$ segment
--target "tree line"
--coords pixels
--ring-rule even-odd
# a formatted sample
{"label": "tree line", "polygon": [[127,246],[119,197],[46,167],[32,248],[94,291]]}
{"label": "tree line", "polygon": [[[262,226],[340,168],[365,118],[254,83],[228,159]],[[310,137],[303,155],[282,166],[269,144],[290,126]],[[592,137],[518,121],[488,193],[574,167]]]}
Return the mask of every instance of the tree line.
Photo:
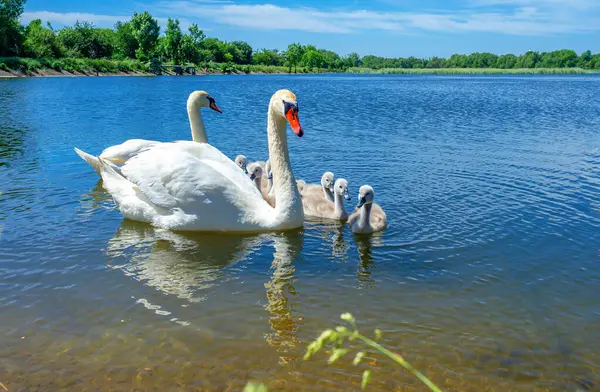
{"label": "tree line", "polygon": [[488,53],[454,54],[448,58],[388,58],[369,55],[361,57],[356,52],[342,56],[332,51],[318,48],[312,45],[290,44],[284,52],[274,49],[260,49],[255,51],[249,44],[243,41],[226,42],[214,37],[209,37],[196,24],[192,24],[186,33],[182,30],[178,19],[169,18],[163,35],[157,20],[148,12],[134,13],[129,21],[119,22],[112,28],[98,28],[88,22],[82,21],[58,30],[40,20],[34,20],[24,27],[19,22],[26,0],[0,0],[0,57],[60,58],[123,59],[135,59],[146,62],[150,60],[178,64],[196,64],[205,66],[210,63],[229,63],[243,65],[285,66],[291,71],[320,69],[339,71],[354,67],[362,67],[375,69],[394,68],[500,68],[504,69],[527,68],[565,68],[578,67],[590,69],[600,69],[600,53],[592,54],[589,50],[579,55],[575,51],[566,49],[549,52],[529,51],[520,55],[507,54],[499,55]]}

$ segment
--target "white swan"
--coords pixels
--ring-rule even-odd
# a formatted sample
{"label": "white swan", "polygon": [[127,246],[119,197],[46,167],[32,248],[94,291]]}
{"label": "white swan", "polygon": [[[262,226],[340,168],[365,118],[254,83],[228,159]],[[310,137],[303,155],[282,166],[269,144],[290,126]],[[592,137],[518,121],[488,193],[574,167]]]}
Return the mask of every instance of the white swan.
{"label": "white swan", "polygon": [[[161,142],[142,139],[130,139],[121,144],[112,146],[107,148],[101,153],[99,157],[89,154],[77,148],[74,148],[75,152],[91,166],[100,176],[100,163],[98,157],[120,166],[132,157],[138,154],[144,149]],[[191,93],[188,98],[187,103],[187,110],[192,136],[192,141],[200,143],[208,143],[205,126],[201,115],[200,108],[204,107],[208,107],[222,114],[221,109],[217,106],[214,99],[207,92],[198,90]]]}
{"label": "white swan", "polygon": [[336,181],[334,187],[334,201],[332,202],[326,199],[320,194],[316,194],[302,197],[302,201],[305,215],[338,220],[344,221],[348,219],[348,212],[345,210],[343,198],[351,200],[348,191],[348,182],[344,179],[341,178]]}
{"label": "white swan", "polygon": [[333,202],[334,200],[333,192],[334,180],[334,174],[331,172],[325,172],[322,177],[320,184],[308,184],[303,180],[299,180],[297,183],[298,188],[302,197],[313,196],[323,196],[327,200]]}
{"label": "white swan", "polygon": [[247,160],[245,156],[243,155],[237,155],[234,161],[236,165],[242,169],[245,174],[248,174],[247,165]]}
{"label": "white swan", "polygon": [[302,204],[290,163],[286,132],[286,118],[296,135],[303,136],[303,130],[299,122],[296,96],[288,90],[280,90],[272,96],[268,110],[268,141],[270,161],[273,173],[277,207],[273,208],[264,200],[258,190],[233,161],[211,145],[184,141],[158,144],[147,149],[126,162],[118,173],[111,164],[100,158],[104,186],[113,197],[125,217],[137,221],[149,222],[158,227],[177,230],[216,231],[265,231],[284,230],[302,227],[304,218]]}
{"label": "white swan", "polygon": [[372,187],[368,185],[363,185],[359,191],[359,202],[355,211],[350,216],[348,222],[351,229],[354,233],[370,233],[379,231],[385,229],[387,226],[387,218],[385,213],[379,205],[373,202],[374,198],[374,191]]}

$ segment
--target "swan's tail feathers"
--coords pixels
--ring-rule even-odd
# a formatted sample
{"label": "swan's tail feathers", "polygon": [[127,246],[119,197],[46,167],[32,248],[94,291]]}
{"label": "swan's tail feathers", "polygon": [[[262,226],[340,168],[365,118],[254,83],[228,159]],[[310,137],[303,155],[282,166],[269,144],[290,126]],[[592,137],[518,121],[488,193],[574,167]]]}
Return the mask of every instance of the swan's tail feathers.
{"label": "swan's tail feathers", "polygon": [[103,182],[103,186],[111,195],[119,206],[125,198],[135,195],[135,187],[121,172],[120,168],[104,158],[98,157],[100,172]]}
{"label": "swan's tail feathers", "polygon": [[105,182],[107,180],[128,181],[126,177],[122,174],[121,169],[114,164],[110,161],[106,159],[99,157],[95,157],[98,162],[99,173]]}
{"label": "swan's tail feathers", "polygon": [[95,170],[98,175],[100,175],[100,166],[101,166],[99,158],[90,154],[87,153],[77,148],[74,148],[75,152],[84,160]]}

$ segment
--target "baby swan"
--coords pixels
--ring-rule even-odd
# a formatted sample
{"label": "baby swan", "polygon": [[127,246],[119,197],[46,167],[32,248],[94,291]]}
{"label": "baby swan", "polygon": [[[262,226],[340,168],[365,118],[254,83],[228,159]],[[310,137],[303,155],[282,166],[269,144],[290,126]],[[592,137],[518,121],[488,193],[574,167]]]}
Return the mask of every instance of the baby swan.
{"label": "baby swan", "polygon": [[326,199],[319,193],[302,197],[303,207],[305,215],[338,220],[344,221],[348,219],[348,214],[344,207],[344,203],[343,198],[350,200],[351,198],[348,192],[348,182],[344,179],[341,178],[336,180],[333,188],[334,200],[333,202]]}
{"label": "baby swan", "polygon": [[356,210],[349,216],[348,223],[353,233],[373,233],[385,229],[387,226],[387,218],[385,213],[379,205],[374,203],[374,191],[372,187],[368,185],[363,185],[359,191],[359,201]]}
{"label": "baby swan", "polygon": [[235,159],[235,164],[239,166],[244,172],[246,174],[248,174],[247,166],[246,165],[247,161],[245,156],[243,155],[237,155]]}
{"label": "baby swan", "polygon": [[255,162],[247,166],[248,174],[250,180],[254,182],[258,190],[261,191],[262,186],[263,168],[259,163]]}
{"label": "baby swan", "polygon": [[269,189],[263,185],[265,182],[261,180],[264,176],[264,170],[262,164],[259,162],[254,162],[247,166],[249,179],[254,182],[257,188],[261,193],[263,199],[273,207],[275,207],[275,199],[274,194],[269,193]]}
{"label": "baby swan", "polygon": [[297,181],[297,185],[300,193],[302,197],[315,196],[321,196],[328,200],[332,202],[334,201],[333,189],[334,183],[334,174],[331,172],[325,172],[322,177],[320,185],[318,184],[308,184],[303,180]]}

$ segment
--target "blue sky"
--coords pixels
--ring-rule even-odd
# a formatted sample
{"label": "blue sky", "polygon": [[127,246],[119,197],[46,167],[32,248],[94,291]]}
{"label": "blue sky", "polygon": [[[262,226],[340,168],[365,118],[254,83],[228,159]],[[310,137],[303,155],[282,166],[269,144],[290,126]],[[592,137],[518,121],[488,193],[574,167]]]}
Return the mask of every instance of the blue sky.
{"label": "blue sky", "polygon": [[49,21],[56,27],[73,24],[78,20],[87,20],[100,27],[112,27],[118,20],[127,20],[132,13],[147,10],[164,26],[168,17],[179,17],[183,28],[195,22],[209,35],[228,40],[245,40],[255,48],[272,48],[283,49],[291,42],[312,44],[344,54],[355,51],[362,55],[371,54],[392,57],[425,57],[484,51],[498,53],[522,53],[528,50],[547,51],[568,48],[581,52],[588,49],[600,53],[600,0],[364,0],[286,0],[141,0],[137,1],[117,0],[92,1],[70,0],[27,0],[22,23],[38,18]]}

